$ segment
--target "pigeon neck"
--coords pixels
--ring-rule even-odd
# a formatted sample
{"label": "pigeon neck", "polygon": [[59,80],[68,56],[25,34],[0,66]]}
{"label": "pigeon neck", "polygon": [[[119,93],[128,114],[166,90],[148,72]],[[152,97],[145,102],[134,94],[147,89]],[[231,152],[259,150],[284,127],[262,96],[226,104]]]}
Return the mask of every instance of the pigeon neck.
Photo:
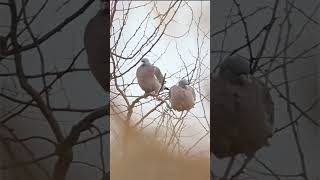
{"label": "pigeon neck", "polygon": [[229,70],[220,70],[219,74],[222,78],[227,80],[232,81],[238,78],[237,77],[237,76]]}
{"label": "pigeon neck", "polygon": [[228,70],[224,70],[226,71],[220,71],[219,75],[224,79],[229,81],[229,82],[241,85],[245,84],[244,83],[240,75],[237,75]]}
{"label": "pigeon neck", "polygon": [[150,66],[152,64],[148,63],[143,63],[142,66]]}
{"label": "pigeon neck", "polygon": [[101,16],[105,17],[107,14],[108,13],[106,9],[100,9],[97,14],[97,16]]}
{"label": "pigeon neck", "polygon": [[188,87],[184,84],[180,84],[179,82],[179,86],[182,88],[186,89]]}

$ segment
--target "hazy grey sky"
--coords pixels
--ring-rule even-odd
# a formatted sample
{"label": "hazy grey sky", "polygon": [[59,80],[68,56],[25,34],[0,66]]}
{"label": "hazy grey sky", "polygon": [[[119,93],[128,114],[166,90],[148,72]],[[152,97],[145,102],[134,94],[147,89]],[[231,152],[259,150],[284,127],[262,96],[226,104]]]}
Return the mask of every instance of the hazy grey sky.
{"label": "hazy grey sky", "polygon": [[[197,56],[202,64],[197,64],[197,72],[201,73],[198,79],[195,74],[191,82],[193,87],[198,91],[199,87],[198,81],[201,81],[201,93],[206,96],[207,100],[202,100],[205,108],[205,114],[200,102],[194,107],[184,120],[187,126],[184,131],[184,135],[191,136],[182,139],[186,146],[189,147],[205,134],[204,128],[194,116],[198,117],[208,131],[209,125],[203,117],[206,116],[209,122],[209,105],[208,101],[209,87],[209,68],[210,57],[209,53],[210,47],[209,30],[210,16],[209,1],[202,2],[198,1],[192,1],[188,2],[183,2],[172,22],[168,26],[164,36],[146,56],[150,61],[160,68],[163,74],[166,74],[166,86],[170,87],[178,82],[181,78],[186,76],[194,67]],[[148,37],[154,30],[154,26],[159,25],[159,13],[163,14],[168,8],[170,1],[163,1],[153,2],[144,7],[138,6],[148,3],[145,1],[133,1],[130,7],[139,7],[131,10],[128,16],[128,22],[122,33],[123,38],[119,43],[117,50],[120,52],[129,38],[135,33],[135,31],[156,2],[156,10],[151,11],[151,17],[141,26],[146,28],[141,28],[127,46],[123,54],[129,54],[143,36],[144,29],[146,29],[145,33]],[[126,84],[132,82],[137,83],[136,79],[133,81],[137,69],[140,64],[127,73],[123,78]],[[140,96],[144,94],[138,85],[134,84],[125,92],[129,95]],[[209,133],[199,144],[195,149],[199,149],[203,150],[209,154]],[[138,61],[141,57],[141,53],[135,60],[121,60],[124,64],[123,69],[127,68]],[[129,2],[118,3],[118,8],[127,7]],[[146,121],[146,122],[159,115],[159,113],[152,113]],[[122,12],[120,11],[115,14],[115,18],[122,18]],[[116,20],[113,28],[118,29],[121,25]],[[147,112],[147,109],[153,108],[155,104],[149,104],[143,112]],[[197,91],[197,100],[200,101],[200,96]],[[184,69],[184,65],[189,66],[187,70]],[[197,23],[199,23],[199,27],[197,31]],[[111,46],[115,43],[111,40]],[[181,115],[177,111],[176,114]],[[147,47],[143,52],[149,48]]]}

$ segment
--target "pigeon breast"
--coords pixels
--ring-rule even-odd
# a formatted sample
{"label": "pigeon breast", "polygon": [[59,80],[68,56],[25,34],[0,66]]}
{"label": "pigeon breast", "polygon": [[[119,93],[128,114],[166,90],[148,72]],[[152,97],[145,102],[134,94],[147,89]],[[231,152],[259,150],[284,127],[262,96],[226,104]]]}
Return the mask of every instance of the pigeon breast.
{"label": "pigeon breast", "polygon": [[159,90],[161,86],[157,79],[155,77],[155,70],[152,66],[142,65],[144,66],[140,66],[137,70],[137,72],[136,74],[139,86],[147,93]]}

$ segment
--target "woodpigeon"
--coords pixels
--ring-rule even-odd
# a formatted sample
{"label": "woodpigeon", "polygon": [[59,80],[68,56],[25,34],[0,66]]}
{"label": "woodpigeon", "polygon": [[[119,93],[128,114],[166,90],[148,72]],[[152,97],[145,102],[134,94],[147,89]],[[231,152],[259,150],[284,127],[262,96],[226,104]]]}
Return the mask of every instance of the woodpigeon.
{"label": "woodpigeon", "polygon": [[164,78],[159,68],[151,64],[147,58],[143,58],[142,61],[141,59],[142,65],[137,69],[136,74],[139,86],[140,86],[142,90],[144,90],[146,94],[153,93],[155,94],[159,92],[159,90],[161,91],[166,87],[162,86],[164,79]]}
{"label": "woodpigeon", "polygon": [[108,52],[110,50],[110,46],[109,46],[107,33],[108,31],[107,25],[108,13],[106,9],[102,9],[90,20],[85,29],[84,38],[84,43],[88,58],[88,63],[91,71],[95,78],[103,88],[107,91],[108,78],[109,70],[109,64],[107,60]]}
{"label": "woodpigeon", "polygon": [[189,110],[194,107],[195,101],[196,101],[196,97],[194,89],[190,86],[187,84],[189,84],[187,80],[183,79],[179,81],[178,84],[171,87],[169,93],[169,100],[173,109],[179,111]]}
{"label": "woodpigeon", "polygon": [[221,65],[218,75],[212,78],[211,94],[212,98],[211,109],[211,132],[210,137],[211,141],[210,148],[217,158],[232,157],[238,154],[244,154],[248,157],[253,157],[256,151],[269,144],[268,140],[272,136],[274,120],[274,105],[268,88],[260,81],[251,75],[248,61],[240,56],[232,56],[225,59]]}

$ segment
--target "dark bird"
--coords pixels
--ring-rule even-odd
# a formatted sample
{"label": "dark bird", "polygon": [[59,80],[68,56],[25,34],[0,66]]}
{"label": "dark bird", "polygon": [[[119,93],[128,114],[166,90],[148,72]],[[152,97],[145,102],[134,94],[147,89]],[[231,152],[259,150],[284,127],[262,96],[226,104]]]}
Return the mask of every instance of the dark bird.
{"label": "dark bird", "polygon": [[109,37],[108,33],[109,29],[107,21],[109,21],[109,15],[108,11],[105,6],[105,8],[103,8],[90,20],[85,29],[84,38],[84,44],[87,54],[89,67],[92,73],[95,78],[103,88],[107,91],[107,87],[109,83],[109,62],[108,64],[109,58],[110,48],[109,41]]}
{"label": "dark bird", "polygon": [[218,74],[212,78],[211,95],[211,131],[210,138],[211,142],[210,147],[212,153],[218,158],[233,157],[239,154],[244,154],[248,157],[252,158],[259,149],[265,146],[269,145],[269,140],[273,134],[274,114],[274,106],[268,87],[264,85],[261,81],[254,77],[250,73],[249,62],[245,59],[239,56],[232,56],[226,58],[221,65]]}

